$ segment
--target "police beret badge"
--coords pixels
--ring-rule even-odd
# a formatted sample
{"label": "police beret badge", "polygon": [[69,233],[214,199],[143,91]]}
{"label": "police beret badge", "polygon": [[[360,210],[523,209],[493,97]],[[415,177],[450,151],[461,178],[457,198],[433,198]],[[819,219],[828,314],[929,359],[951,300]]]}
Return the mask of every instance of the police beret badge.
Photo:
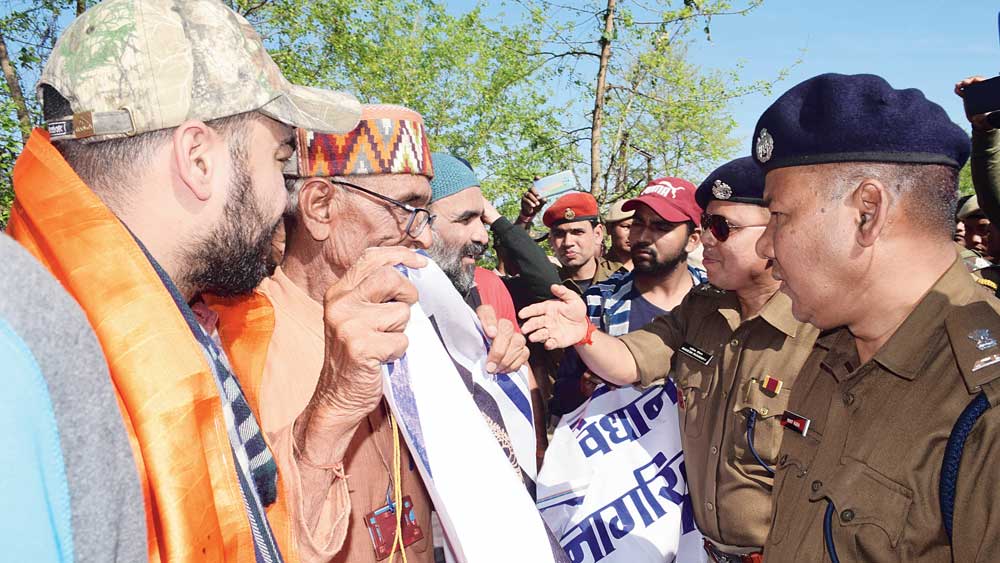
{"label": "police beret badge", "polygon": [[572,208],[568,208],[564,211],[563,215],[565,219],[570,220],[574,219],[576,217],[576,213]]}
{"label": "police beret badge", "polygon": [[774,142],[773,138],[766,128],[762,128],[756,141],[755,151],[757,158],[761,163],[765,163],[771,158],[774,147]]}
{"label": "police beret badge", "polygon": [[719,200],[727,200],[731,198],[733,194],[733,191],[730,185],[718,179],[716,179],[712,187],[712,193],[715,198]]}

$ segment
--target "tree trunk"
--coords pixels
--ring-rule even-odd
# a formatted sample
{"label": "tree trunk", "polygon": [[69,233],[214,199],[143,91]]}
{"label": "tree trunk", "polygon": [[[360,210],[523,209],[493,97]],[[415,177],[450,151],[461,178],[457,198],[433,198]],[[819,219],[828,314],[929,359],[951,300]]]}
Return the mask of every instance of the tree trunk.
{"label": "tree trunk", "polygon": [[598,190],[601,170],[601,133],[606,85],[607,70],[611,52],[611,39],[613,31],[616,0],[608,0],[604,30],[599,43],[601,47],[600,59],[591,129],[591,194]]}
{"label": "tree trunk", "polygon": [[32,126],[30,116],[19,82],[16,69],[10,60],[5,39],[2,30],[0,30],[0,66],[7,84],[10,95],[15,105],[23,141],[26,143],[30,135]]}
{"label": "tree trunk", "polygon": [[86,0],[76,0],[76,15],[78,16],[83,14],[87,10],[86,4]]}

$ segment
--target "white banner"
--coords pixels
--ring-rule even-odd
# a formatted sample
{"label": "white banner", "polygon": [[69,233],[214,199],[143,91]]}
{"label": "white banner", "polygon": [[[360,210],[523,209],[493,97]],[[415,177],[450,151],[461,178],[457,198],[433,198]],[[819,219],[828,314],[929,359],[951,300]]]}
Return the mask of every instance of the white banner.
{"label": "white banner", "polygon": [[[411,308],[411,319],[405,331],[410,343],[404,358],[383,368],[384,393],[418,467],[439,516],[452,554],[460,562],[506,563],[511,561],[548,563],[554,560],[544,525],[529,494],[459,374],[457,365],[469,369],[473,378],[486,388],[494,378],[481,369],[487,350],[474,314],[437,266],[431,261],[426,268],[405,272],[418,288],[420,302]],[[531,447],[530,455],[521,456],[522,446],[515,416],[523,416],[514,387],[528,396],[526,380],[521,372],[507,376],[511,384],[491,383],[498,403],[508,428],[523,470],[534,472],[534,434],[530,424],[530,399],[527,405]],[[424,310],[425,302],[436,320],[433,325]],[[438,329],[449,343],[447,351],[438,336]]]}
{"label": "white banner", "polygon": [[665,384],[640,390],[634,387],[612,388],[601,384],[589,400],[560,420],[546,454],[538,480],[538,508],[573,563],[605,561],[611,563],[705,562],[707,558],[702,546],[702,537],[696,528],[687,488],[679,430],[676,387],[669,381]]}

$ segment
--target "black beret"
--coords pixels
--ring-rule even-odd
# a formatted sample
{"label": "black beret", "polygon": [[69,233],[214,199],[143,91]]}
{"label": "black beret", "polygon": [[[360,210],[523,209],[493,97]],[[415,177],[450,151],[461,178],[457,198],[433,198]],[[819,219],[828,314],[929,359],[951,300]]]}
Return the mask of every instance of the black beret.
{"label": "black beret", "polygon": [[759,205],[763,206],[764,180],[765,174],[751,157],[743,157],[724,164],[713,172],[701,183],[696,192],[696,200],[701,209],[706,209],[709,203],[714,200],[729,201]]}
{"label": "black beret", "polygon": [[751,154],[766,172],[778,168],[803,165],[844,162],[868,162],[940,164],[961,168],[969,157],[970,137],[963,129],[951,121],[943,109],[929,100],[917,89],[894,90],[883,78],[873,75],[824,74],[809,79],[793,87],[776,100],[761,116],[754,131]]}

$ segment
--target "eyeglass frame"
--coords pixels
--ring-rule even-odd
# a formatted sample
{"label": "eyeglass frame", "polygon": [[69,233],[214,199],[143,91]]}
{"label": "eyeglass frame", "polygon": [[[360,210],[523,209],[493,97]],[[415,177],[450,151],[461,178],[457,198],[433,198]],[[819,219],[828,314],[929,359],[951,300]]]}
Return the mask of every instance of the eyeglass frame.
{"label": "eyeglass frame", "polygon": [[[726,242],[734,231],[747,228],[765,228],[768,224],[752,225],[736,225],[729,221],[729,219],[722,215],[703,212],[701,218],[701,224],[704,229],[712,233],[713,237],[720,242]],[[721,237],[712,230],[710,225],[714,222],[714,218],[718,218],[722,220],[728,230],[724,237]]]}
{"label": "eyeglass frame", "polygon": [[[400,207],[410,213],[404,232],[410,237],[415,239],[422,234],[425,228],[430,228],[438,216],[425,207],[415,207],[408,204],[352,183],[340,180],[328,179],[333,184],[340,185],[355,189],[373,197]],[[417,216],[421,212],[427,214],[427,221],[415,232],[411,232],[412,226]]]}

